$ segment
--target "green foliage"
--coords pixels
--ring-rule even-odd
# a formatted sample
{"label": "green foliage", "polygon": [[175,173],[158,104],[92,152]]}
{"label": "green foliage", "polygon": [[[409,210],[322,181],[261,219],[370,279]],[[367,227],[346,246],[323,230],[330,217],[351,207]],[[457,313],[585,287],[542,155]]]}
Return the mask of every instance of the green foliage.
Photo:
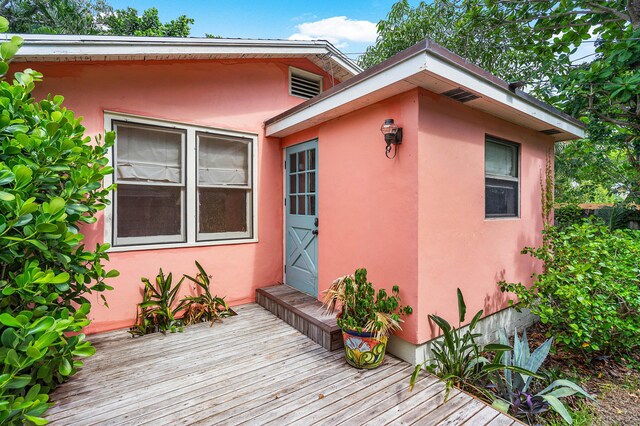
{"label": "green foliage", "polygon": [[458,327],[454,328],[444,319],[436,315],[429,315],[430,319],[438,326],[442,333],[442,337],[433,342],[432,350],[432,357],[421,364],[417,364],[410,380],[410,389],[412,389],[422,368],[438,376],[446,385],[445,401],[453,387],[458,387],[462,389],[487,396],[484,385],[487,381],[489,373],[496,369],[496,365],[490,363],[488,359],[480,354],[485,351],[492,351],[498,353],[512,349],[508,344],[491,344],[481,349],[475,340],[482,335],[474,332],[477,323],[482,316],[483,310],[477,311],[467,328],[463,332],[462,327],[466,316],[466,305],[461,291],[457,288],[458,306]]}
{"label": "green foliage", "polygon": [[21,33],[72,34],[99,34],[145,36],[165,36],[188,37],[194,20],[183,15],[174,20],[164,23],[160,21],[157,9],[153,7],[143,11],[139,16],[137,10],[131,7],[115,10],[104,0],[8,0],[1,5],[0,13],[9,18],[11,31]]}
{"label": "green foliage", "polygon": [[181,307],[184,311],[183,322],[187,325],[195,323],[209,321],[213,327],[214,322],[231,315],[231,312],[224,298],[212,295],[210,291],[210,283],[209,276],[198,262],[195,261],[198,272],[195,278],[185,275],[186,278],[191,281],[197,286],[196,291],[200,291],[200,294],[183,298],[180,303]]}
{"label": "green foliage", "polygon": [[[79,118],[62,106],[63,98],[57,95],[35,103],[32,92],[43,76],[29,68],[23,72],[15,72],[13,83],[0,81],[0,293],[0,357],[3,361],[0,377],[0,424],[43,424],[47,422],[41,417],[48,407],[48,393],[83,365],[76,357],[91,356],[95,351],[79,332],[90,322],[87,318],[90,307],[86,294],[111,289],[104,280],[116,276],[119,272],[105,270],[101,262],[107,259],[108,244],[96,246],[94,251],[86,250],[82,242],[81,225],[95,223],[95,214],[104,208],[110,188],[101,188],[103,177],[113,171],[107,165],[107,149],[113,144],[114,134],[106,134],[104,143],[92,144],[90,138],[84,136],[84,129]],[[18,36],[0,44],[2,75],[7,73],[8,63],[23,42]],[[6,30],[7,21],[0,18],[0,30]]]}
{"label": "green foliage", "polygon": [[133,336],[142,335],[158,332],[166,333],[168,331],[172,332],[182,331],[182,320],[177,319],[177,315],[181,309],[181,306],[174,307],[177,301],[178,292],[184,280],[184,276],[174,287],[172,272],[165,276],[161,268],[159,273],[156,277],[154,285],[145,276],[140,280],[144,283],[143,294],[143,301],[138,305],[137,324],[129,331]]}
{"label": "green foliage", "polygon": [[536,276],[530,289],[521,284],[499,282],[502,290],[516,293],[522,305],[540,317],[542,323],[549,325],[549,332],[556,337],[556,341],[575,351],[582,352],[586,355],[596,352],[619,354],[636,350],[640,345],[640,241],[640,232],[631,230],[613,230],[595,219],[563,228],[549,227],[544,231],[545,244],[540,248],[526,248],[522,251],[544,262],[545,272]]}
{"label": "green foliage", "polygon": [[499,4],[488,5],[485,0],[436,0],[432,2],[421,2],[415,7],[410,7],[408,0],[401,0],[393,5],[386,19],[380,21],[377,26],[378,37],[375,45],[369,47],[359,61],[361,66],[368,68],[384,60],[426,38],[430,39],[479,66],[509,81],[530,81],[537,77],[542,66],[550,66],[551,63],[544,65],[530,49],[529,27],[517,22],[506,24],[505,8]]}
{"label": "green foliage", "polygon": [[105,33],[115,35],[156,36],[189,37],[190,32],[190,27],[195,20],[184,15],[179,16],[176,20],[172,20],[166,23],[160,22],[157,8],[150,8],[146,10],[140,16],[136,9],[129,7],[125,9],[116,10],[112,13],[108,14],[103,18],[103,23],[108,28]]}
{"label": "green foliage", "polygon": [[[200,322],[210,321],[212,327],[214,322],[226,317],[233,315],[223,297],[219,297],[211,294],[209,276],[198,261],[195,261],[198,272],[195,278],[185,274],[177,284],[173,285],[173,277],[171,272],[165,277],[161,268],[153,285],[146,277],[141,279],[144,285],[143,292],[143,300],[138,306],[137,321],[135,326],[130,329],[130,333],[134,336],[144,335],[156,332],[174,332],[183,330],[183,325],[188,325]],[[185,278],[197,285],[195,289],[199,294],[185,297],[178,300],[179,291]]]}
{"label": "green foliage", "polygon": [[[550,352],[553,338],[549,339],[531,353],[525,329],[521,340],[519,337],[516,329],[514,335],[513,350],[499,353],[493,361],[505,365],[505,369],[492,377],[494,396],[493,406],[516,417],[526,419],[529,424],[536,424],[538,415],[551,409],[558,413],[566,423],[572,424],[572,417],[560,398],[578,394],[593,399],[586,391],[571,381],[562,379],[555,380],[548,386],[536,393],[529,390],[536,385],[535,380],[541,377],[535,376]],[[506,332],[501,330],[500,343],[508,346],[509,342]],[[507,367],[518,367],[515,371]]]}
{"label": "green foliage", "polygon": [[109,12],[110,8],[105,1],[87,0],[10,0],[2,2],[0,13],[10,19],[10,32],[23,33],[70,34],[100,34],[100,24],[96,18]]}
{"label": "green foliage", "polygon": [[505,4],[508,18],[507,23],[526,22],[532,31],[531,35],[534,45],[532,51],[543,59],[570,63],[569,56],[587,40],[596,37],[596,53],[591,61],[577,66],[564,66],[560,72],[545,72],[551,87],[557,89],[549,92],[549,101],[571,114],[581,116],[598,127],[589,129],[593,135],[585,145],[591,158],[606,164],[610,162],[607,158],[609,152],[619,158],[617,169],[626,173],[619,183],[628,187],[630,198],[635,201],[640,199],[640,64],[640,16],[637,12],[637,3],[632,1],[546,0],[531,2],[518,1],[504,2],[491,0],[495,3]]}
{"label": "green foliage", "polygon": [[559,229],[563,229],[574,224],[582,223],[584,217],[583,214],[583,209],[577,205],[573,204],[566,204],[568,205],[559,206],[554,209],[554,218],[556,225]]}
{"label": "green foliage", "polygon": [[338,317],[338,324],[343,330],[347,329],[362,332],[374,333],[378,336],[387,336],[392,332],[400,329],[401,316],[411,314],[413,309],[409,306],[400,306],[399,286],[393,286],[391,295],[387,294],[386,290],[382,288],[376,293],[372,283],[367,281],[367,269],[357,269],[354,275],[342,277],[335,280],[325,294],[323,302],[329,312],[334,312],[338,303],[341,303],[341,311]]}

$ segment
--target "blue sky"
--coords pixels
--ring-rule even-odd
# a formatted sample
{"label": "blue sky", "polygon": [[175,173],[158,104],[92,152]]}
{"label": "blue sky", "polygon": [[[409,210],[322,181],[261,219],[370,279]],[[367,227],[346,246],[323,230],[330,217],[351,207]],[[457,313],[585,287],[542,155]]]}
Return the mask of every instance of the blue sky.
{"label": "blue sky", "polygon": [[[293,37],[300,39],[320,38],[329,40],[353,59],[375,41],[375,24],[386,16],[395,0],[352,0],[335,2],[290,0],[282,1],[200,0],[196,1],[142,0],[136,1],[112,0],[108,2],[115,8],[135,7],[139,12],[150,7],[157,7],[162,21],[170,20],[184,14],[195,19],[195,23],[192,27],[192,36],[203,36],[207,33],[228,37],[249,38],[271,38],[286,39]],[[418,1],[410,1],[414,6]]]}

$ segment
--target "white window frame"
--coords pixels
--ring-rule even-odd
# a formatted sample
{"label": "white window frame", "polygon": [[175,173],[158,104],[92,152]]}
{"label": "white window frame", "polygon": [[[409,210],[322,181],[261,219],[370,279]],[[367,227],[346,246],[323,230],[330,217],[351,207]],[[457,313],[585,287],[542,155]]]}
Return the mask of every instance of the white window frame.
{"label": "white window frame", "polygon": [[292,75],[295,74],[299,75],[305,78],[311,79],[319,82],[319,94],[324,91],[323,83],[324,85],[324,80],[323,76],[301,69],[295,67],[289,66],[289,81],[288,79],[289,85],[289,95],[295,97],[307,100],[311,98],[299,96],[293,93],[292,92]]}
{"label": "white window frame", "polygon": [[[487,214],[486,209],[486,199],[485,202],[485,220],[500,220],[519,219],[521,215],[521,163],[522,149],[521,144],[490,135],[485,135],[484,144],[484,150],[485,154],[484,159],[484,196],[486,196],[486,179],[501,180],[507,182],[517,182],[517,187],[516,214]],[[486,147],[488,142],[490,143],[507,146],[515,149],[516,157],[516,167],[517,165],[516,177],[500,175],[494,175],[486,172]]]}
{"label": "white window frame", "polygon": [[[151,241],[143,243],[137,243],[131,240],[131,245],[116,245],[114,227],[117,223],[114,206],[114,196],[113,192],[109,194],[110,204],[104,209],[104,241],[111,244],[110,252],[115,252],[205,246],[253,243],[258,242],[258,135],[254,133],[225,129],[201,126],[162,119],[110,111],[104,111],[104,127],[106,131],[113,131],[115,122],[162,127],[178,131],[182,131],[186,134],[184,145],[185,150],[183,171],[185,178],[185,202],[183,207],[186,236],[186,242],[168,242]],[[250,229],[248,233],[237,233],[211,234],[217,239],[203,240],[202,236],[198,239],[198,197],[197,184],[198,168],[197,133],[250,139],[249,181],[251,182],[249,210],[247,214]],[[108,157],[110,166],[116,168],[117,137],[116,142]],[[103,185],[108,186],[114,183],[114,174],[105,176]],[[167,240],[163,237],[158,237],[159,240]]]}

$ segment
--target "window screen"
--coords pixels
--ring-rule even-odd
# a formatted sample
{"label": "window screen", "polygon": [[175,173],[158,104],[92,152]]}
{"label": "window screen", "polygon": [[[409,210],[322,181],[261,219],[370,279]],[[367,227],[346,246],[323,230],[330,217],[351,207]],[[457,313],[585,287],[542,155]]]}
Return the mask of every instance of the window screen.
{"label": "window screen", "polygon": [[485,217],[517,217],[519,214],[519,146],[513,143],[494,138],[487,138],[485,144]]}
{"label": "window screen", "polygon": [[185,241],[184,211],[185,195],[184,160],[184,147],[185,133],[159,127],[116,122],[114,126],[117,134],[115,180],[117,187],[115,194],[115,215],[114,228],[116,245],[126,245],[165,242],[178,242]]}
{"label": "window screen", "polygon": [[212,134],[198,133],[198,240],[211,240],[247,237],[251,236],[252,199],[251,174],[251,156],[252,148],[250,139],[230,137]]}

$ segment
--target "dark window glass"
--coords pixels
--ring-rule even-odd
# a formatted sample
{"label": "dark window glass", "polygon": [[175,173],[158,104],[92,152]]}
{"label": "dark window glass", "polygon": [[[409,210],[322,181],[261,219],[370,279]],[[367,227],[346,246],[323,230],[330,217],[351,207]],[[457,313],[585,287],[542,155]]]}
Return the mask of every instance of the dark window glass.
{"label": "dark window glass", "polygon": [[170,236],[181,235],[182,197],[182,188],[171,186],[130,185],[119,184],[116,193],[117,236],[120,238],[154,236]]}
{"label": "dark window glass", "polygon": [[496,179],[491,179],[487,178],[485,184],[485,190],[486,212],[487,216],[517,216],[518,185],[518,181],[503,181]]}
{"label": "dark window glass", "polygon": [[199,233],[247,232],[247,206],[248,192],[243,189],[209,188],[199,188]]}
{"label": "dark window glass", "polygon": [[485,146],[485,217],[517,217],[519,214],[519,145],[505,141],[492,139],[487,139]]}

